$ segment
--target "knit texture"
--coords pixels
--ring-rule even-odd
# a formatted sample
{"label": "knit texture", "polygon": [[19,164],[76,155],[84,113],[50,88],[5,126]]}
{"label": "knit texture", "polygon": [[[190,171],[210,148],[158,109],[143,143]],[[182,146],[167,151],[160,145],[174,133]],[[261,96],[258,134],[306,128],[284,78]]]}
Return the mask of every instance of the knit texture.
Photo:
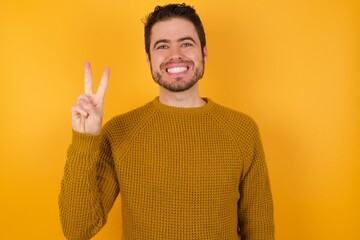
{"label": "knit texture", "polygon": [[251,118],[243,114],[221,106],[208,99],[205,106],[197,108],[178,108],[162,105],[157,98],[144,106],[125,114],[117,116],[105,124],[101,134],[97,136],[73,132],[73,139],[69,149],[59,200],[60,216],[65,236],[70,240],[87,240],[96,234],[106,222],[107,216],[117,196],[121,191],[123,224],[123,239],[221,239],[270,240],[274,239],[273,205],[267,169],[262,146],[257,126]]}

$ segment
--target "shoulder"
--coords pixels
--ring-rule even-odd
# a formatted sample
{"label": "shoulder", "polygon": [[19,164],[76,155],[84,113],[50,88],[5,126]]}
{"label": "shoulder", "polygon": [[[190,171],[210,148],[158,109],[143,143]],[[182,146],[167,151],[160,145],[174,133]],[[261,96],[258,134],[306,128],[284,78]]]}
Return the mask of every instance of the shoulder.
{"label": "shoulder", "polygon": [[140,107],[123,114],[118,115],[109,120],[104,126],[103,129],[106,135],[115,137],[122,136],[127,136],[131,132],[137,129],[145,124],[152,117],[155,110],[152,103],[150,102]]}
{"label": "shoulder", "polygon": [[254,151],[254,149],[262,146],[260,134],[258,126],[254,119],[248,115],[239,111],[222,106],[218,104],[214,104],[212,113],[213,117],[227,134],[233,138],[234,142],[236,142],[244,155],[250,157],[247,159],[252,159],[251,157]]}
{"label": "shoulder", "polygon": [[212,116],[225,128],[232,132],[239,134],[243,134],[245,133],[250,134],[257,133],[258,129],[258,128],[257,124],[253,118],[246,114],[237,110],[232,109],[213,102],[213,107],[211,113]]}

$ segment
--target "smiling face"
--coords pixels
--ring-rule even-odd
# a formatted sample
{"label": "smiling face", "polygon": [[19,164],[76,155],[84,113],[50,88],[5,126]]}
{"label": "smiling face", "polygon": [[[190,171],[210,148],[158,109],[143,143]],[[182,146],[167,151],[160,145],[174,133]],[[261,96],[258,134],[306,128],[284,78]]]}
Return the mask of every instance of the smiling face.
{"label": "smiling face", "polygon": [[150,42],[150,56],[147,54],[147,61],[150,66],[153,79],[161,87],[172,92],[180,92],[185,91],[193,87],[203,75],[204,71],[204,65],[207,53],[206,48],[202,49],[198,35],[194,26],[190,21],[182,18],[173,18],[163,21],[157,22],[153,27],[151,31]]}

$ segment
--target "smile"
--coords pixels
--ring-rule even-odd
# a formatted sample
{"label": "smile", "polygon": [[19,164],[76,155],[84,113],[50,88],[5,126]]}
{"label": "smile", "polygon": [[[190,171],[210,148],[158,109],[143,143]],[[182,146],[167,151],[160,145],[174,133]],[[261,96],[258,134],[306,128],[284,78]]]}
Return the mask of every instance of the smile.
{"label": "smile", "polygon": [[179,73],[184,72],[189,69],[187,68],[189,67],[170,67],[172,68],[168,68],[165,70],[169,73]]}

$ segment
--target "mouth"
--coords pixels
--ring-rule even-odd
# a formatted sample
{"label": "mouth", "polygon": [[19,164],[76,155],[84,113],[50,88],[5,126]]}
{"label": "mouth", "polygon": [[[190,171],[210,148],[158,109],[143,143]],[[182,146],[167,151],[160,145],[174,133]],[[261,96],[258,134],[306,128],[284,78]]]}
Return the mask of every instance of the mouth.
{"label": "mouth", "polygon": [[189,67],[183,66],[180,67],[180,66],[176,67],[172,67],[166,68],[166,72],[173,74],[177,73],[181,73],[186,71],[190,68]]}
{"label": "mouth", "polygon": [[172,60],[170,61],[164,62],[164,63],[160,65],[160,69],[161,69],[169,74],[179,75],[186,74],[194,65],[194,63],[192,61],[188,60],[180,60],[176,61]]}

